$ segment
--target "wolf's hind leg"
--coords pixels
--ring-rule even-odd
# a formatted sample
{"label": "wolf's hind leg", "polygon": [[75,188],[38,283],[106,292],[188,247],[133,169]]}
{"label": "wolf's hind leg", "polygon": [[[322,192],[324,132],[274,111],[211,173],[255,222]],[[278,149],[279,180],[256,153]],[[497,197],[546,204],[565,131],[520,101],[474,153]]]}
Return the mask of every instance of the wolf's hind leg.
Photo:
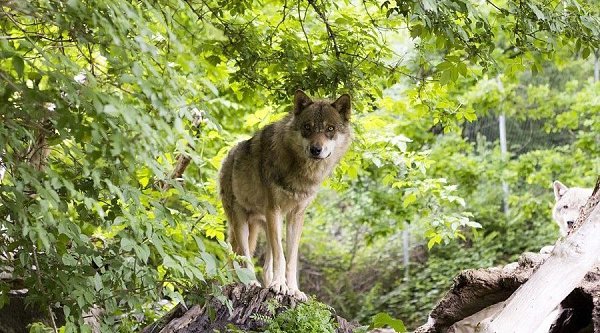
{"label": "wolf's hind leg", "polygon": [[261,229],[260,220],[257,220],[251,217],[248,223],[249,225],[249,231],[248,242],[250,255],[254,255],[255,249],[256,249],[258,236]]}
{"label": "wolf's hind leg", "polygon": [[[253,264],[249,241],[250,241],[250,225],[247,214],[236,212],[235,217],[235,222],[232,224],[234,236],[239,250],[235,252],[246,257],[246,267],[253,272],[255,272],[254,264]],[[260,286],[260,283],[255,280],[250,282],[252,283],[250,284]]]}
{"label": "wolf's hind leg", "polygon": [[[261,229],[265,227],[266,222],[264,216],[258,215],[254,215],[250,217],[249,230],[249,243],[250,253],[253,254],[256,248],[258,237]],[[265,257],[263,267],[262,277],[262,281],[264,286],[268,286],[273,278],[273,271],[272,254],[270,246],[268,242],[268,236],[267,239],[267,243],[265,247]]]}

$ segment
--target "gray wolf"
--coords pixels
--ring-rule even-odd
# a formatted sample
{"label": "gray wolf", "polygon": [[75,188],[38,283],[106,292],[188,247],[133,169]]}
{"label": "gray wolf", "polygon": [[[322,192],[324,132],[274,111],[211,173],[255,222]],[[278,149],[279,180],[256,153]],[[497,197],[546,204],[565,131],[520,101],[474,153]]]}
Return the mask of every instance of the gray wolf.
{"label": "gray wolf", "polygon": [[580,208],[585,205],[585,204],[591,195],[593,190],[590,188],[576,188],[578,187],[569,188],[557,180],[553,184],[554,193],[556,202],[553,211],[553,218],[559,226],[561,235],[564,236],[569,232],[580,213]]}
{"label": "gray wolf", "polygon": [[[302,300],[306,300],[306,295],[298,289],[297,273],[298,248],[306,208],[315,197],[319,187],[348,149],[351,142],[352,134],[350,121],[351,99],[348,94],[341,95],[336,101],[313,100],[299,89],[295,94],[292,111],[281,120],[266,126],[253,135],[250,139],[237,144],[223,161],[219,177],[221,199],[229,224],[228,238],[235,252],[248,258],[248,267],[253,269],[251,257],[256,245],[258,233],[262,227],[266,230],[267,246],[263,274],[263,284],[276,292],[290,294]],[[284,216],[286,221],[286,248],[285,257],[282,243],[282,229]]]}

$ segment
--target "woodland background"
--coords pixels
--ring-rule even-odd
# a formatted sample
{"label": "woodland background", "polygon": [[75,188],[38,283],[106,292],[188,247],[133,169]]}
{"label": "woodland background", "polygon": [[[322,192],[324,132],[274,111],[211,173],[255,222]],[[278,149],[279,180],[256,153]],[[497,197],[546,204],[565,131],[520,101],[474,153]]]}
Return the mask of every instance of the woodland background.
{"label": "woodland background", "polygon": [[[63,332],[82,331],[82,314],[95,304],[105,309],[104,332],[138,331],[189,294],[199,303],[211,294],[219,297],[222,285],[250,278],[252,272],[226,264],[235,258],[225,240],[226,225],[216,190],[216,173],[226,152],[237,142],[290,110],[293,91],[300,88],[313,96],[332,98],[347,91],[353,95],[354,144],[308,211],[301,248],[301,288],[335,309],[338,314],[368,325],[378,312],[388,313],[412,329],[426,320],[427,314],[460,270],[512,262],[520,253],[554,243],[559,231],[551,220],[552,180],[590,188],[600,171],[600,93],[599,74],[600,5],[594,1],[345,0],[232,0],[100,0],[96,1],[10,0],[0,3],[0,238],[1,270],[19,280],[0,281],[0,308],[7,303],[9,289],[28,288],[28,302],[67,319]],[[190,155],[191,163],[180,180],[170,177],[179,154]],[[501,115],[506,119],[507,153],[500,150],[498,124]],[[38,324],[31,331],[55,331],[54,327]],[[322,306],[312,313],[323,316]]]}

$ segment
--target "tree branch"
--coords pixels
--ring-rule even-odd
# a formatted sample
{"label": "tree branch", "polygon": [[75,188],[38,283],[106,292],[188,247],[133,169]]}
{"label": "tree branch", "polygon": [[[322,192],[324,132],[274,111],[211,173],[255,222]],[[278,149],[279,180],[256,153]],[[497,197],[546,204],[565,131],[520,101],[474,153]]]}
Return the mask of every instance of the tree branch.
{"label": "tree branch", "polygon": [[305,37],[306,42],[310,56],[311,61],[312,60],[314,56],[311,48],[307,32],[306,31],[304,25],[304,21],[306,17],[306,12],[308,11],[305,11],[305,15],[304,18],[301,18],[300,7],[300,2],[301,4],[300,0],[297,5],[298,17],[299,22],[301,26],[301,28]]}
{"label": "tree branch", "polygon": [[[170,180],[176,180],[181,178],[184,172],[189,165],[191,158],[190,156],[184,153],[182,153],[177,156],[177,161],[174,168],[169,177]],[[199,128],[202,122],[203,118],[201,113],[199,112],[194,114],[192,123],[193,127],[199,130]],[[162,191],[167,191],[172,186],[169,182],[160,181],[160,187]]]}
{"label": "tree branch", "polygon": [[334,32],[330,24],[322,10],[316,5],[315,0],[308,0],[308,2],[313,8],[317,14],[321,19],[325,25],[329,38],[331,41],[333,45],[334,51],[336,56],[339,60],[341,53],[337,43],[336,37]]}

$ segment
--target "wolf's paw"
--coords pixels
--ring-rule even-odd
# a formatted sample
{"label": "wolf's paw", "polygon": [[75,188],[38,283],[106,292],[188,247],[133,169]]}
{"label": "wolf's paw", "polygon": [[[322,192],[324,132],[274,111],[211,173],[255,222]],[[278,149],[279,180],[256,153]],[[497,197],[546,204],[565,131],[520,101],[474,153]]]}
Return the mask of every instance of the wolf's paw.
{"label": "wolf's paw", "polygon": [[297,289],[290,289],[289,294],[293,297],[299,301],[304,302],[308,300],[308,299],[307,295],[303,292]]}
{"label": "wolf's paw", "polygon": [[285,283],[285,281],[279,281],[276,280],[272,281],[269,287],[269,289],[276,293],[281,294],[288,294],[289,292],[289,290]]}

